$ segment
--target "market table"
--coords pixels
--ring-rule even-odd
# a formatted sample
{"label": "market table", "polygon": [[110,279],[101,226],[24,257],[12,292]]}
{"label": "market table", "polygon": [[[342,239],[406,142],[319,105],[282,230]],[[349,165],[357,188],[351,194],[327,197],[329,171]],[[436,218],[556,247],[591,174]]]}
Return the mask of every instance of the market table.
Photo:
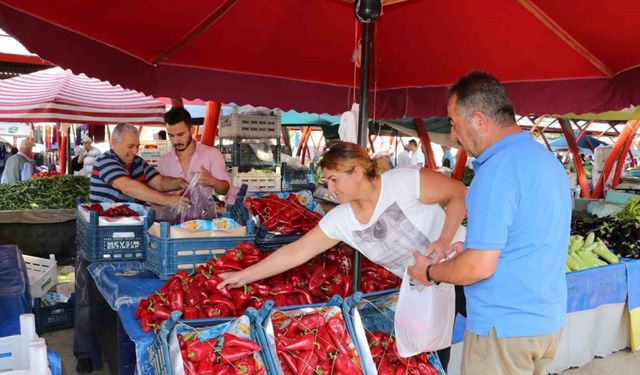
{"label": "market table", "polygon": [[[581,366],[591,361],[594,356],[606,356],[614,352],[628,347],[630,342],[628,306],[638,320],[631,327],[635,332],[635,337],[640,337],[640,260],[625,260],[620,264],[586,270],[567,274],[568,300],[568,319],[556,358],[550,369],[551,373],[559,372],[570,367]],[[109,365],[121,369],[135,369],[138,375],[154,374],[148,361],[147,348],[152,344],[153,334],[141,332],[139,322],[132,317],[138,301],[160,288],[165,283],[147,271],[143,271],[142,262],[123,262],[121,263],[96,263],[89,266],[89,271],[94,278],[96,287],[116,318],[115,322],[116,326],[111,338],[117,340],[119,349],[135,345],[135,357],[125,355],[115,356],[120,363]],[[464,330],[464,318],[458,316],[454,330],[454,341],[448,375],[459,375],[462,347],[462,334]],[[105,320],[101,321],[102,326],[108,325]]]}

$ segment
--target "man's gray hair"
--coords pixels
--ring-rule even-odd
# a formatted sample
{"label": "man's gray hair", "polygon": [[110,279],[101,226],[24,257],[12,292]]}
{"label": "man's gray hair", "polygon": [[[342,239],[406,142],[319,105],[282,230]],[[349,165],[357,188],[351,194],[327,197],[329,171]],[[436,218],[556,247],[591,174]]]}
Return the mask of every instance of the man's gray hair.
{"label": "man's gray hair", "polygon": [[457,96],[456,105],[456,110],[464,119],[468,123],[471,119],[475,111],[483,112],[487,117],[500,126],[508,126],[515,123],[515,113],[511,102],[503,85],[493,76],[487,73],[478,71],[474,71],[463,77],[449,89],[448,97]]}
{"label": "man's gray hair", "polygon": [[123,142],[124,133],[129,133],[134,135],[139,136],[139,132],[138,128],[130,124],[126,123],[118,123],[114,129],[111,134],[111,139],[114,143],[119,144]]}

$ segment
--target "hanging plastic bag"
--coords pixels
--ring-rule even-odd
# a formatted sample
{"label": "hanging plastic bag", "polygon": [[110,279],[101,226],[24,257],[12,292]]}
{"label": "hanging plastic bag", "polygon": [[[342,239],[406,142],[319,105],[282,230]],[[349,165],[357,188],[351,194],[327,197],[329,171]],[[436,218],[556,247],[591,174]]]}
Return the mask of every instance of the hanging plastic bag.
{"label": "hanging plastic bag", "polygon": [[212,194],[212,188],[199,185],[200,173],[196,171],[188,186],[183,193],[183,197],[188,198],[190,202],[190,207],[185,207],[180,204],[172,208],[175,213],[174,223],[178,224],[182,224],[186,221],[200,219],[207,220],[216,219],[217,215]]}
{"label": "hanging plastic bag", "polygon": [[451,346],[455,307],[455,291],[453,285],[442,283],[438,285],[428,286],[413,282],[406,269],[405,271],[399,293],[394,323],[397,349],[400,356],[406,358],[425,352],[431,352]]}

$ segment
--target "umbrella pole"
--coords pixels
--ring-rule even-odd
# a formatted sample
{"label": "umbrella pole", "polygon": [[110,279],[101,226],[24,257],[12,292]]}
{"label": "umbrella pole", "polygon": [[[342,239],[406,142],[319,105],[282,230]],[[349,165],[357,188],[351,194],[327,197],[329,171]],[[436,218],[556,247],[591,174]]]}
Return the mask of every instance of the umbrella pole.
{"label": "umbrella pole", "polygon": [[[359,113],[358,118],[358,144],[366,148],[367,144],[367,138],[366,133],[368,122],[367,108],[368,104],[369,61],[370,52],[372,41],[373,22],[362,23],[362,47],[360,87]],[[354,279],[354,286],[357,280]]]}
{"label": "umbrella pole", "polygon": [[589,190],[588,183],[585,174],[581,158],[580,158],[578,146],[574,136],[570,121],[566,119],[559,119],[562,131],[567,141],[568,147],[570,151],[573,155],[574,163],[578,181],[581,189],[580,194],[581,198],[592,198],[591,194]]}

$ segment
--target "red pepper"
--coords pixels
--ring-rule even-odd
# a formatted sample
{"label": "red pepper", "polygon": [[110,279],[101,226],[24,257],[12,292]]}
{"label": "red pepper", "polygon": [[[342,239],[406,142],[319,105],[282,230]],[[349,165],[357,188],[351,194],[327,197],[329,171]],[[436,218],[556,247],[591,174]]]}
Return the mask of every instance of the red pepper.
{"label": "red pepper", "polygon": [[307,291],[300,289],[295,289],[294,292],[298,293],[299,297],[300,295],[300,300],[301,300],[303,304],[312,304],[314,303],[314,299],[313,298]]}
{"label": "red pepper", "polygon": [[312,351],[314,348],[315,338],[315,334],[307,334],[307,335],[294,339],[293,339],[291,343],[283,347],[283,350],[292,351]]}
{"label": "red pepper", "polygon": [[180,290],[175,290],[177,291],[172,291],[169,295],[169,299],[170,309],[173,311],[177,310],[179,311],[183,311],[184,303],[184,296],[182,291]]}
{"label": "red pepper", "polygon": [[196,306],[200,304],[201,300],[201,295],[200,290],[197,285],[196,285],[192,282],[186,284],[185,293],[184,298],[185,296],[185,301],[184,301],[187,306]]}
{"label": "red pepper", "polygon": [[326,328],[323,326],[318,329],[318,334],[317,339],[322,347],[328,352],[334,352],[338,349],[335,345]]}
{"label": "red pepper", "polygon": [[221,353],[223,360],[230,362],[234,362],[245,358],[255,352],[247,348],[229,347],[223,347]]}
{"label": "red pepper", "polygon": [[250,300],[251,296],[248,292],[248,287],[246,286],[243,288],[237,288],[230,291],[235,308],[236,313],[243,313],[246,308]]}
{"label": "red pepper", "polygon": [[253,352],[262,350],[261,346],[250,340],[243,338],[237,336],[229,333],[224,333],[223,338],[223,345],[226,347],[234,347],[245,348],[253,351]]}
{"label": "red pepper", "polygon": [[208,318],[213,318],[224,317],[232,315],[230,309],[226,306],[218,304],[217,304],[213,306],[206,306],[205,304],[204,311],[204,316]]}
{"label": "red pepper", "polygon": [[313,313],[304,316],[300,321],[300,325],[303,329],[308,330],[312,330],[316,329],[325,325],[325,320],[324,316],[319,313]]}
{"label": "red pepper", "polygon": [[143,314],[140,319],[141,328],[143,332],[148,332],[155,328],[156,324],[155,324],[151,314],[150,312],[147,314]]}
{"label": "red pepper", "polygon": [[249,293],[253,296],[267,297],[270,295],[271,291],[271,287],[265,283],[261,282],[254,282],[250,284],[248,284],[249,289]]}
{"label": "red pepper", "polygon": [[350,351],[345,342],[346,333],[346,329],[342,320],[336,315],[329,319],[326,326],[330,336],[333,340],[336,346],[340,352],[344,355],[350,355]]}
{"label": "red pepper", "polygon": [[153,320],[158,321],[158,320],[163,321],[169,318],[170,314],[171,313],[169,309],[163,306],[156,306],[154,307],[153,316]]}
{"label": "red pepper", "polygon": [[[214,366],[213,375],[231,375],[231,371],[226,365],[222,364],[218,364]],[[190,374],[185,374],[188,375]]]}
{"label": "red pepper", "polygon": [[293,293],[294,289],[292,285],[288,284],[284,284],[280,285],[277,285],[272,288],[271,289],[271,294],[275,295],[284,294],[289,294]]}
{"label": "red pepper", "polygon": [[199,362],[207,358],[209,354],[213,349],[215,344],[212,345],[208,342],[200,342],[193,345],[187,350],[187,358],[194,362]]}
{"label": "red pepper", "polygon": [[311,290],[319,288],[324,282],[338,272],[339,266],[332,262],[327,264],[326,263],[326,267],[318,268],[315,269],[309,281],[309,287]]}
{"label": "red pepper", "polygon": [[298,373],[298,369],[296,360],[289,354],[285,352],[278,352],[278,356],[282,358],[282,360],[291,371],[292,373],[296,374]]}
{"label": "red pepper", "polygon": [[277,294],[279,295],[275,295],[273,298],[275,305],[279,307],[285,306],[289,305],[287,303],[287,299],[286,295],[282,294]]}
{"label": "red pepper", "polygon": [[224,256],[230,260],[235,263],[243,263],[243,260],[244,254],[242,250],[236,249],[231,249],[233,250],[228,250],[226,251]]}
{"label": "red pepper", "polygon": [[223,272],[236,271],[241,271],[243,268],[239,264],[234,262],[228,258],[223,256],[224,257],[221,257],[217,258],[215,265],[216,265],[216,271],[219,273]]}
{"label": "red pepper", "polygon": [[417,368],[419,372],[420,375],[439,375],[439,372],[429,363],[418,362],[417,364]]}
{"label": "red pepper", "polygon": [[243,262],[242,263],[244,267],[247,267],[254,264],[259,262],[263,259],[262,256],[258,255],[255,255],[245,254],[243,258]]}
{"label": "red pepper", "polygon": [[198,308],[193,306],[185,306],[183,310],[182,320],[183,319],[187,320],[194,319],[198,319],[200,313]]}
{"label": "red pepper", "polygon": [[341,373],[348,374],[362,374],[361,369],[357,367],[350,357],[350,356],[339,353],[336,358],[334,362],[336,370]]}
{"label": "red pepper", "polygon": [[241,249],[245,254],[258,255],[262,255],[262,251],[252,244],[248,242],[241,242],[236,245],[236,248]]}
{"label": "red pepper", "polygon": [[352,291],[352,276],[350,275],[343,275],[342,277],[343,285],[342,296],[345,297],[351,295]]}
{"label": "red pepper", "polygon": [[197,368],[197,375],[213,375],[214,373],[214,368],[213,363],[207,360],[203,360],[198,363]]}
{"label": "red pepper", "polygon": [[185,374],[188,375],[192,375],[197,374],[196,364],[195,363],[188,360],[185,360],[183,361],[185,369]]}
{"label": "red pepper", "polygon": [[134,314],[134,318],[139,320],[142,315],[142,312],[148,308],[150,304],[150,302],[148,299],[144,298],[145,299],[141,299],[138,305]]}
{"label": "red pepper", "polygon": [[252,296],[250,301],[248,305],[258,310],[262,308],[266,302],[268,300],[267,299],[260,297]]}
{"label": "red pepper", "polygon": [[219,276],[215,275],[211,275],[205,282],[205,289],[211,293],[215,292],[217,291],[217,287],[222,281],[222,280]]}
{"label": "red pepper", "polygon": [[303,352],[298,360],[298,374],[305,375],[313,375],[316,367],[318,363],[318,359],[313,351]]}

